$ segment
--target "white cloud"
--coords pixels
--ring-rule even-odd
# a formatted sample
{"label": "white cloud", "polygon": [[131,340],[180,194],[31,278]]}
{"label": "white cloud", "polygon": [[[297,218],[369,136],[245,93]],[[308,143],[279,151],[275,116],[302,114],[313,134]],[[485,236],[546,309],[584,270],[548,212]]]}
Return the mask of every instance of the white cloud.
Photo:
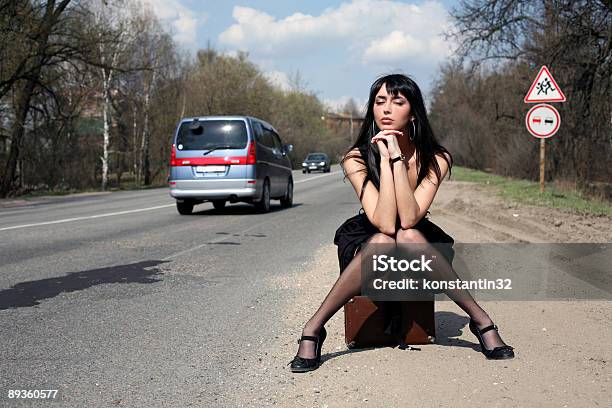
{"label": "white cloud", "polygon": [[430,1],[418,5],[402,3],[397,1],[356,0],[351,3],[344,3],[335,8],[328,8],[316,17],[298,12],[280,20],[264,12],[248,7],[236,6],[233,10],[233,17],[236,22],[219,35],[220,44],[247,51],[260,57],[285,57],[299,55],[309,52],[349,49],[352,57],[365,63],[393,63],[409,57],[417,58],[421,61],[435,63],[449,54],[449,45],[438,35],[449,26],[447,13],[442,4],[436,1]]}
{"label": "white cloud", "polygon": [[417,39],[410,35],[396,29],[384,38],[372,41],[364,53],[364,61],[369,62],[375,62],[380,60],[389,61],[397,61],[412,56],[416,56],[425,50],[425,42]]}
{"label": "white cloud", "polygon": [[291,86],[289,78],[287,74],[281,71],[265,71],[264,75],[271,83],[286,91],[291,90]]}
{"label": "white cloud", "polygon": [[206,21],[207,16],[201,13],[196,13],[181,4],[179,0],[141,0],[144,4],[149,4],[155,13],[162,22],[170,25],[174,34],[173,38],[177,43],[185,45],[195,45],[197,38],[197,25]]}
{"label": "white cloud", "polygon": [[197,20],[191,15],[182,11],[179,11],[179,18],[173,21],[173,26],[176,30],[176,34],[174,36],[175,40],[180,43],[194,44],[196,42],[196,38]]}

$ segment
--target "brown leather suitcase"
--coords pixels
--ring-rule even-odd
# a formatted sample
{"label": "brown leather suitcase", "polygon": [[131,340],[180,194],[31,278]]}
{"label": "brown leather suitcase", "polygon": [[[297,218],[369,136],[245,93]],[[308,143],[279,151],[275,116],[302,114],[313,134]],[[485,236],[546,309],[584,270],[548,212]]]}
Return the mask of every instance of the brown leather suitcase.
{"label": "brown leather suitcase", "polygon": [[367,296],[353,296],[344,306],[345,322],[345,341],[348,348],[355,348],[393,346],[398,345],[403,349],[412,344],[425,344],[434,343],[435,337],[434,301],[371,301]]}

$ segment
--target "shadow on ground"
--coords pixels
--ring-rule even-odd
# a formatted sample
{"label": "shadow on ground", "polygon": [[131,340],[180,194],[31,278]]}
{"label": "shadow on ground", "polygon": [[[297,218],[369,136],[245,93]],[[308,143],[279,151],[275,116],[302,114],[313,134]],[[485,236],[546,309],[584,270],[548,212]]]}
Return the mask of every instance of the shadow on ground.
{"label": "shadow on ground", "polygon": [[[443,311],[435,313],[436,327],[436,338],[434,344],[443,346],[462,347],[470,348],[476,351],[480,351],[479,344],[457,338],[467,326],[469,318],[450,312]],[[373,350],[380,347],[364,347],[344,350],[322,354],[321,359],[322,363],[346,354],[350,354],[369,351]],[[417,348],[427,348],[429,345],[416,345]],[[396,348],[398,346],[385,346],[383,347]],[[402,352],[411,352],[411,350],[407,349]]]}
{"label": "shadow on ground", "polygon": [[19,283],[8,289],[0,290],[0,310],[23,307],[30,307],[40,304],[41,300],[55,297],[62,293],[84,290],[96,285],[112,283],[140,283],[145,284],[159,282],[162,271],[157,266],[168,261],[152,260],[129,264],[95,269],[86,271],[70,273],[64,276]]}

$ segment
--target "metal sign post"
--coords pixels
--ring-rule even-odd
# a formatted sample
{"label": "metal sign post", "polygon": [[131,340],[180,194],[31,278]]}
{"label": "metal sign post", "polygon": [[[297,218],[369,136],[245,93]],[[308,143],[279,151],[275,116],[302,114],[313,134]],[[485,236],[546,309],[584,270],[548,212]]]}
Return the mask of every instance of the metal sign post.
{"label": "metal sign post", "polygon": [[565,102],[566,98],[550,72],[546,66],[542,66],[524,99],[524,103],[539,103],[528,111],[525,121],[527,129],[533,136],[540,139],[540,193],[544,193],[545,175],[545,139],[551,137],[559,130],[560,122],[560,116],[557,110],[553,106],[541,102]]}
{"label": "metal sign post", "polygon": [[544,193],[545,177],[545,140],[544,138],[540,138],[540,193]]}

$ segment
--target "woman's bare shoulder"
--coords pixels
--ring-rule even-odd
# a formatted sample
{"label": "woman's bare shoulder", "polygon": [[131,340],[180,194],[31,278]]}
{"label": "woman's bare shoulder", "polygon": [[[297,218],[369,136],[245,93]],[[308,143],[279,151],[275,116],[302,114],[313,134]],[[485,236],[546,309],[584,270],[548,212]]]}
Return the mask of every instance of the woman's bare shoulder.
{"label": "woman's bare shoulder", "polygon": [[354,148],[345,154],[342,160],[342,166],[347,176],[365,168],[365,163],[362,157],[361,153],[358,148]]}
{"label": "woman's bare shoulder", "polygon": [[[438,152],[433,156],[433,160],[430,164],[428,173],[425,179],[430,183],[438,185],[445,177],[448,174],[449,166],[452,162],[452,158],[449,153],[445,152]],[[434,166],[433,161],[437,162],[441,175],[440,179],[439,181]]]}
{"label": "woman's bare shoulder", "polygon": [[439,162],[443,161],[446,162],[452,162],[452,158],[449,152],[438,152],[435,156],[435,157],[438,161]]}
{"label": "woman's bare shoulder", "polygon": [[346,159],[356,157],[361,158],[361,153],[358,147],[355,147],[346,153],[343,158]]}

